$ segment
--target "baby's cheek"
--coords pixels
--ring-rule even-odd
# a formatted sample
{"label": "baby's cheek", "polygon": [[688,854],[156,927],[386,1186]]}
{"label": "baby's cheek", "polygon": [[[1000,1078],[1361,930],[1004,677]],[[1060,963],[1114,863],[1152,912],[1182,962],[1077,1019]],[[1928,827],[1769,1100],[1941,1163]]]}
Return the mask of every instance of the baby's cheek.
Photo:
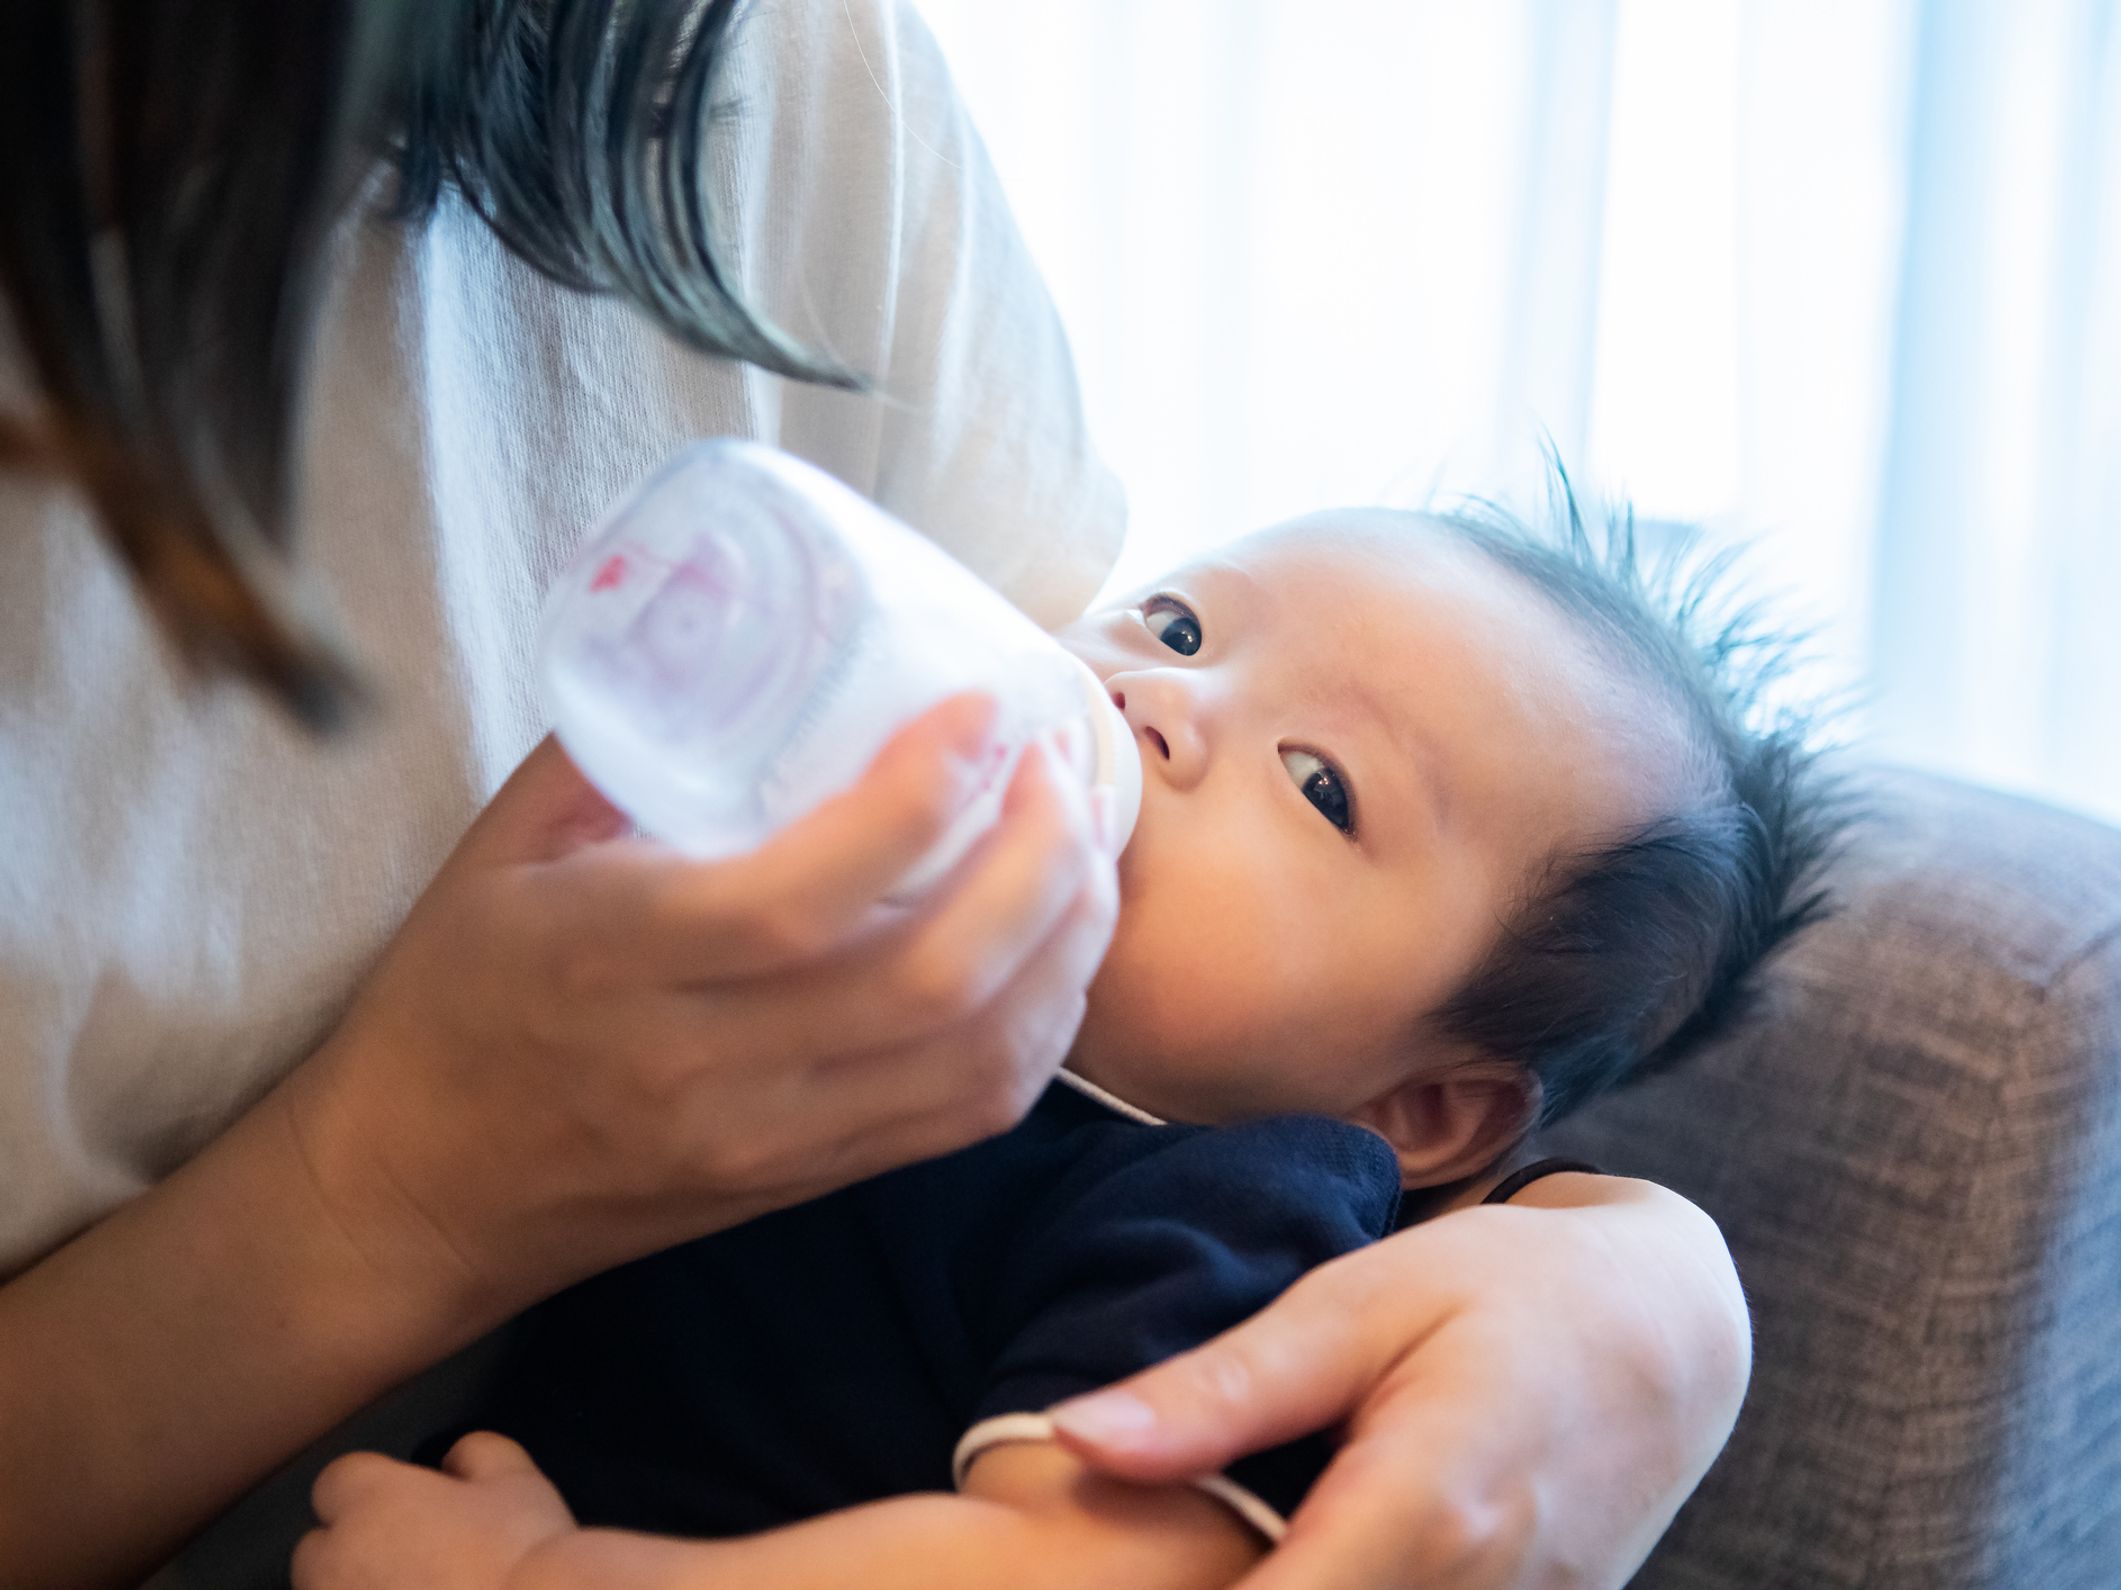
{"label": "baby's cheek", "polygon": [[1085,1017],[1069,1060],[1070,1067],[1119,1090],[1116,1072],[1108,1082],[1093,1074],[1092,1067],[1137,1071],[1146,1065],[1153,1068],[1181,1042],[1186,1022],[1183,954],[1174,954],[1170,938],[1138,918],[1131,920],[1123,904],[1111,945],[1089,987]]}
{"label": "baby's cheek", "polygon": [[1263,921],[1258,900],[1273,895],[1255,877],[1235,871],[1227,854],[1205,855],[1182,841],[1192,836],[1156,827],[1120,858],[1120,904],[1111,945],[1092,983],[1085,1034],[1102,1055],[1139,1054],[1148,1063],[1182,1074],[1224,1053],[1263,1016],[1271,1020],[1280,1012],[1293,963],[1276,918]]}
{"label": "baby's cheek", "polygon": [[1158,980],[1154,956],[1144,953],[1146,936],[1135,929],[1123,899],[1110,943],[1090,984],[1083,1032],[1097,1034],[1101,1042],[1109,1041],[1104,1037],[1153,1019],[1156,1007],[1153,996]]}
{"label": "baby's cheek", "polygon": [[1123,908],[1109,951],[1090,987],[1089,1011],[1103,1041],[1114,1047],[1164,1057],[1176,1065],[1190,1052],[1221,1042],[1230,1026],[1242,1026],[1249,1018],[1250,989],[1244,976],[1231,977],[1232,964],[1219,957],[1213,944],[1183,927],[1138,916],[1130,920]]}

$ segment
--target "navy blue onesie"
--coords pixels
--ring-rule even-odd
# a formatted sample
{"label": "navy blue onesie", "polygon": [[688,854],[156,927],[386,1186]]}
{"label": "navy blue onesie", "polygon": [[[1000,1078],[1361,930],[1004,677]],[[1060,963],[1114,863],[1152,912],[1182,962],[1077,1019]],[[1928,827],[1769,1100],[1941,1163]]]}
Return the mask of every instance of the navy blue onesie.
{"label": "navy blue onesie", "polygon": [[[604,1273],[542,1304],[523,1321],[498,1384],[472,1426],[499,1429],[526,1445],[583,1522],[710,1538],[748,1533],[892,1495],[952,1489],[952,1451],[973,1426],[1090,1391],[1204,1341],[1258,1311],[1308,1269],[1390,1232],[1399,1194],[1395,1157],[1376,1134],[1326,1117],[1288,1116],[1217,1129],[1137,1120],[1063,1082],[1053,1084],[1021,1126],[1000,1137]],[[1237,1462],[1227,1477],[1285,1519],[1324,1467],[1330,1446],[1314,1436]]]}

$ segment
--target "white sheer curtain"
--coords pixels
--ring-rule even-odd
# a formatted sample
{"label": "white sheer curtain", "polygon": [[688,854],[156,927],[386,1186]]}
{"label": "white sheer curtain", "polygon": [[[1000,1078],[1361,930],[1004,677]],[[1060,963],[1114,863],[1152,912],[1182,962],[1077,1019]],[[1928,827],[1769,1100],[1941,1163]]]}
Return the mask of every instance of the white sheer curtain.
{"label": "white sheer curtain", "polygon": [[2121,816],[2121,64],[2121,0],[1073,0],[919,0],[950,55],[1076,337],[1094,422],[1135,503],[1127,572],[1143,572],[1212,539],[1315,506],[1465,490],[1520,498],[1533,486],[1542,431],[1593,488],[1629,495],[1646,518],[1691,520],[1754,542],[1754,580],[1818,629],[1828,670],[1867,692],[1860,724],[1887,753]]}

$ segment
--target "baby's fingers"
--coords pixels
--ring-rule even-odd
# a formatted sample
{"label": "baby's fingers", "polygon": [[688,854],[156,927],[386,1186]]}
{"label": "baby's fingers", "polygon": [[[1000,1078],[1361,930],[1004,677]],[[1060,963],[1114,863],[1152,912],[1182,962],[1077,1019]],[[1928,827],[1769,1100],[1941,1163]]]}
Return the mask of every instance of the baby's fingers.
{"label": "baby's fingers", "polygon": [[350,1512],[373,1501],[409,1479],[427,1476],[427,1472],[369,1450],[345,1454],[324,1467],[314,1482],[311,1495],[312,1508],[320,1523],[328,1526],[340,1521]]}
{"label": "baby's fingers", "polygon": [[529,1453],[513,1439],[491,1431],[477,1431],[466,1435],[453,1444],[441,1463],[443,1472],[468,1481],[488,1480],[527,1474],[542,1477]]}

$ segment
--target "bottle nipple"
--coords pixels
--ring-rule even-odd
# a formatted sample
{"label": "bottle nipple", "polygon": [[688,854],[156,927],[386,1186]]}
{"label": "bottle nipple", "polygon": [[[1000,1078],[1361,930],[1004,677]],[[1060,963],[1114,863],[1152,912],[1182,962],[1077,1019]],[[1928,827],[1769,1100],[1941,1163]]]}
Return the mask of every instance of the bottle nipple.
{"label": "bottle nipple", "polygon": [[1107,789],[1112,792],[1110,843],[1114,858],[1124,851],[1138,818],[1142,792],[1142,763],[1132,729],[1113,703],[1103,683],[1088,666],[1076,659],[1086,697],[1087,744],[1077,766],[1090,790]]}

